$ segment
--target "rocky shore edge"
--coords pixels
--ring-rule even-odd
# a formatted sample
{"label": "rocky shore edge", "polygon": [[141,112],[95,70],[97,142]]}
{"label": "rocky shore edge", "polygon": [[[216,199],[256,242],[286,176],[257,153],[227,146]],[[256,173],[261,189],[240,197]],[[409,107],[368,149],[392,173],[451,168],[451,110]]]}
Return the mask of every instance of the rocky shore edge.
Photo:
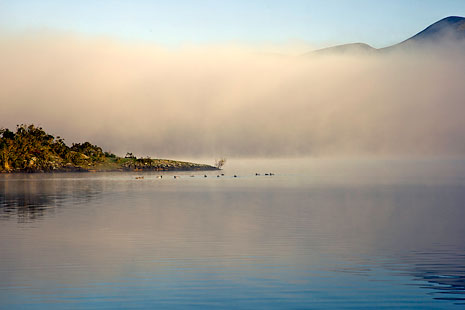
{"label": "rocky shore edge", "polygon": [[46,170],[38,169],[24,169],[8,171],[0,171],[0,173],[56,173],[79,172],[85,173],[88,172],[92,173],[105,172],[131,172],[172,171],[207,171],[220,170],[220,169],[211,165],[180,161],[162,159],[164,160],[159,160],[155,159],[153,164],[149,165],[140,165],[135,167],[131,165],[119,165],[115,163],[102,163],[95,166],[84,167],[80,166],[67,165],[59,167],[54,167]]}

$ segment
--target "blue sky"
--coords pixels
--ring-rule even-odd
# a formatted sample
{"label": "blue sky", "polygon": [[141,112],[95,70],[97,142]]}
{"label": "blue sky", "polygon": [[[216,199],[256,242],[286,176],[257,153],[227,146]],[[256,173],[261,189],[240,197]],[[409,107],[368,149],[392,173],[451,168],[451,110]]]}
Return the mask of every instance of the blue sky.
{"label": "blue sky", "polygon": [[304,42],[316,46],[354,42],[363,42],[379,47],[399,42],[421,30],[433,22],[450,15],[465,16],[465,1],[461,0],[401,0],[379,1],[355,0],[351,1],[321,0],[288,0],[284,1],[270,0],[237,0],[231,1],[195,0],[160,1],[138,0],[127,1],[113,0],[84,0],[74,1],[52,0],[31,1],[25,0],[0,0],[0,29],[5,32],[18,32],[44,30],[54,30],[95,35],[102,35],[125,39],[145,40],[167,45],[241,42],[249,44]]}

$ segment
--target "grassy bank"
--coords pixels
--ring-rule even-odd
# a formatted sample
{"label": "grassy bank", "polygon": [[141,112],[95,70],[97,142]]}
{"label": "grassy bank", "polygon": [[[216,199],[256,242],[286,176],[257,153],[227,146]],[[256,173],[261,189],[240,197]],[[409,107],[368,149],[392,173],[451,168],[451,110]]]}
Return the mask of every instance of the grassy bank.
{"label": "grassy bank", "polygon": [[15,132],[5,129],[0,129],[0,172],[6,173],[19,172],[71,172],[78,171],[82,172],[117,171],[164,171],[215,170],[219,168],[213,166],[165,159],[153,159],[149,157],[137,158],[129,153],[123,158],[109,152],[105,152],[99,147],[88,142],[80,143],[74,143],[69,147],[62,138],[53,136],[45,132],[42,128],[31,125],[18,125]]}

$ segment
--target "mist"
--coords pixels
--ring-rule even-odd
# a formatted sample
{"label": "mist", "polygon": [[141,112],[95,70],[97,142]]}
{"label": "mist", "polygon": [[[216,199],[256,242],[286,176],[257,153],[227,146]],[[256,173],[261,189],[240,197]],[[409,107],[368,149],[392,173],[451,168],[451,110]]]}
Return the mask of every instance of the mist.
{"label": "mist", "polygon": [[464,156],[465,152],[463,116],[465,112],[465,61],[458,48],[447,46],[447,52],[397,51],[382,55],[298,56],[295,50],[290,49],[283,53],[268,52],[261,47],[236,44],[193,46],[170,48],[143,42],[118,41],[107,38],[63,34],[37,33],[26,35],[1,35],[0,40],[0,127],[14,128],[21,123],[41,125],[47,132],[65,138],[66,143],[89,141],[119,155],[131,152],[139,156],[171,157],[180,158],[204,157],[359,156]]}

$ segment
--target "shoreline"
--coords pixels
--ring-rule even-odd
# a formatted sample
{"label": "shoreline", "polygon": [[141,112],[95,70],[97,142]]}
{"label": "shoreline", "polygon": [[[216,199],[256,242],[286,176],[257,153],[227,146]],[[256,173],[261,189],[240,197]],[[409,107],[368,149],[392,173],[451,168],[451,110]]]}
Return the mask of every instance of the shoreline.
{"label": "shoreline", "polygon": [[170,161],[175,163],[175,165],[163,165],[135,167],[130,167],[119,165],[119,167],[115,167],[116,165],[109,166],[104,164],[99,167],[94,166],[86,168],[77,166],[69,167],[61,167],[47,170],[37,169],[25,169],[9,171],[0,171],[1,174],[18,174],[51,173],[90,173],[113,172],[150,172],[191,171],[216,171],[222,169],[209,165],[186,162]]}
{"label": "shoreline", "polygon": [[16,132],[0,128],[0,173],[33,173],[88,172],[113,172],[170,171],[196,171],[219,170],[224,163],[224,158],[218,161],[215,166],[175,160],[145,157],[138,158],[129,152],[123,157],[105,151],[100,147],[89,142],[79,143],[73,143],[71,147],[67,146],[62,138],[53,136],[45,132],[42,128],[32,125],[17,125]]}

